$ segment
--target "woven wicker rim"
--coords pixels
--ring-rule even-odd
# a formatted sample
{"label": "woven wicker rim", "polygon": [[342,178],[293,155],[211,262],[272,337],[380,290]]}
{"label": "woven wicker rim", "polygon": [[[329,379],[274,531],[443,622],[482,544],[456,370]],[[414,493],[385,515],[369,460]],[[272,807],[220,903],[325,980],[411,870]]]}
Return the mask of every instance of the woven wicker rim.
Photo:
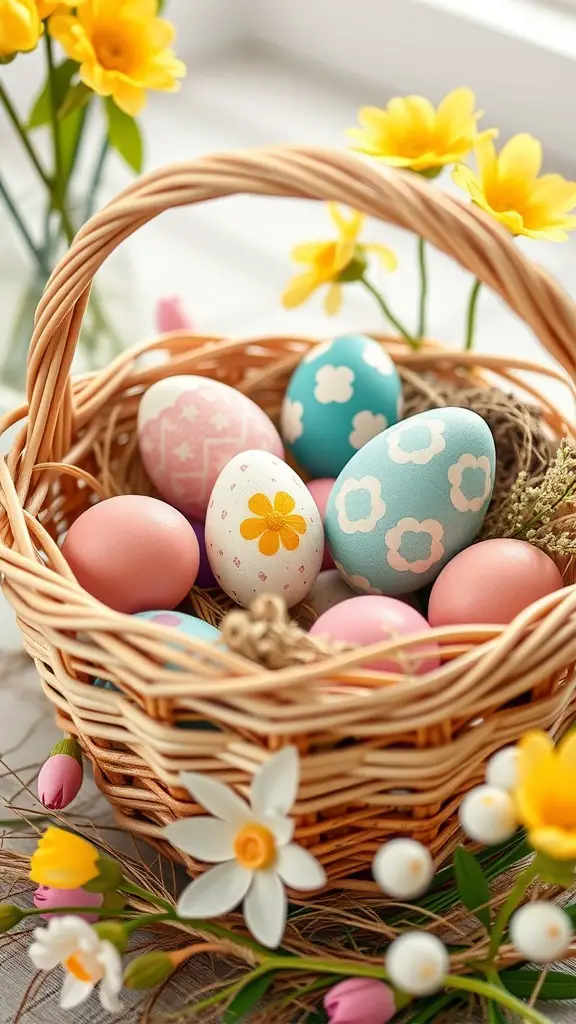
{"label": "woven wicker rim", "polygon": [[[133,829],[157,838],[158,825],[190,810],[190,802],[178,784],[178,770],[201,765],[243,790],[268,750],[294,738],[303,754],[298,836],[328,864],[335,885],[364,866],[388,830],[419,829],[438,852],[453,840],[456,796],[476,778],[486,755],[534,724],[557,729],[573,717],[576,587],[568,587],[530,607],[509,626],[454,627],[433,631],[446,663],[426,677],[407,679],[361,669],[376,655],[417,646],[418,637],[336,655],[326,661],[269,672],[237,654],[209,652],[201,642],[183,637],[181,653],[171,650],[169,629],[123,617],[99,604],[77,585],[45,521],[71,494],[68,484],[82,480],[101,497],[110,491],[80,464],[93,442],[98,412],[121,400],[113,426],[118,432],[133,422],[140,388],[173,372],[228,373],[251,397],[272,394],[311,343],[292,338],[227,342],[176,334],[151,343],[170,352],[170,364],[145,370],[135,363],[143,347],[121,356],[105,371],[70,382],[69,371],[93,275],[118,244],[157,214],[169,208],[238,193],[336,200],[415,232],[452,257],[498,293],[524,319],[567,373],[518,359],[447,352],[429,342],[420,353],[408,353],[396,340],[385,343],[394,358],[415,369],[433,367],[474,377],[481,366],[517,384],[517,371],[534,371],[564,382],[575,396],[576,307],[553,279],[523,256],[510,237],[485,215],[409,174],[384,172],[346,153],[298,147],[219,155],[156,172],[141,179],[87,223],[52,275],[38,310],[28,365],[28,405],[2,420],[0,432],[27,413],[26,422],[6,461],[0,461],[0,572],[50,699],[56,704],[64,727],[80,735],[97,768],[97,779]],[[176,708],[220,722],[230,735],[174,735]],[[118,681],[133,698],[86,686],[86,678],[98,675]],[[543,399],[544,415],[557,434],[574,433],[574,427]],[[308,754],[308,737],[319,732],[334,746]],[[345,697],[326,702],[326,676]],[[352,734],[356,742],[348,749],[333,745]],[[413,778],[410,794],[390,790]],[[167,661],[181,665],[182,673],[161,670]],[[55,466],[64,474],[54,497]],[[356,829],[343,844],[341,829]],[[536,387],[523,381],[530,394],[540,395]]]}

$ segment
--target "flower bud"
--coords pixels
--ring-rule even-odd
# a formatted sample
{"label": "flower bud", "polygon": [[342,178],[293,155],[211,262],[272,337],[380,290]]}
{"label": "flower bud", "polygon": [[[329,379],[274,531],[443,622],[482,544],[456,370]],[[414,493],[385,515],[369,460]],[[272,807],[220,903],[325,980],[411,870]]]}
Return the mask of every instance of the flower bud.
{"label": "flower bud", "polygon": [[183,307],[181,299],[177,296],[171,296],[159,299],[156,308],[156,323],[158,330],[162,333],[181,330],[188,331],[193,331],[193,325],[191,321]]}
{"label": "flower bud", "polygon": [[518,786],[519,778],[518,766],[519,752],[517,746],[508,746],[496,752],[489,760],[486,767],[486,784],[510,792]]}
{"label": "flower bud", "polygon": [[126,926],[120,922],[108,920],[100,923],[94,926],[94,930],[102,941],[108,941],[122,954],[126,951],[129,938]]}
{"label": "flower bud", "polygon": [[[94,907],[95,911],[99,910],[103,902],[102,894],[89,892],[83,888],[67,889],[57,889],[40,884],[34,893],[33,900],[35,907],[46,912],[41,914],[44,920],[49,920],[53,916],[49,911],[67,907]],[[82,913],[77,915],[91,925],[99,919],[99,913]]]}
{"label": "flower bud", "polygon": [[471,790],[465,797],[460,806],[459,816],[461,826],[466,836],[486,846],[496,845],[509,839],[517,829],[516,809],[512,797],[502,789],[487,785],[481,785]]}
{"label": "flower bud", "polygon": [[0,904],[0,934],[3,934],[9,931],[23,920],[26,915],[21,909],[13,905],[5,904]]}
{"label": "flower bud", "polygon": [[514,914],[510,923],[510,938],[516,949],[528,960],[540,963],[548,963],[564,958],[573,936],[572,923],[569,916],[563,909],[545,901],[535,901],[525,905]]}
{"label": "flower bud", "polygon": [[50,756],[44,764],[39,774],[38,781],[38,795],[43,805],[47,808],[53,810],[60,810],[68,806],[80,791],[83,779],[83,771],[81,749],[77,741],[72,737],[59,741],[54,747]]}
{"label": "flower bud", "polygon": [[386,843],[378,850],[372,865],[373,876],[380,889],[390,897],[400,900],[416,899],[427,891],[434,876],[434,864],[428,849],[415,840],[399,838]]}
{"label": "flower bud", "polygon": [[96,877],[85,883],[84,887],[87,891],[95,893],[105,893],[109,891],[115,891],[121,884],[123,876],[121,864],[105,856],[100,855],[97,859],[96,866],[98,873]]}
{"label": "flower bud", "polygon": [[125,987],[131,989],[143,989],[155,987],[168,978],[174,969],[174,964],[169,954],[163,951],[154,951],[142,955],[131,961],[124,972],[123,982]]}
{"label": "flower bud", "polygon": [[391,983],[403,992],[419,997],[429,995],[439,990],[449,969],[449,958],[447,949],[437,937],[429,933],[418,931],[411,931],[401,935],[391,943],[386,955],[386,967]]}
{"label": "flower bud", "polygon": [[348,978],[330,989],[324,999],[324,1006],[329,1019],[329,1024],[387,1024],[396,1014],[398,1009],[392,989],[383,982],[376,979],[362,978]]}

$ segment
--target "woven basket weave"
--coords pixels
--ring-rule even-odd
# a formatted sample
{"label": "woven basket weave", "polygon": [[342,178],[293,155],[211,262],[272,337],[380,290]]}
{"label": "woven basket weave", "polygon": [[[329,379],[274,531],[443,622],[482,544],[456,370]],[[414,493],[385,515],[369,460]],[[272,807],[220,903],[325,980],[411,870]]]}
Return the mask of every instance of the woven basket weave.
{"label": "woven basket weave", "polygon": [[[557,437],[575,431],[521,374],[530,370],[564,382],[575,395],[576,307],[544,270],[529,262],[498,225],[413,175],[381,171],[347,154],[306,148],[281,148],[210,157],[145,176],[88,222],[52,275],[39,307],[28,363],[27,404],[0,422],[0,434],[21,419],[24,425],[7,460],[0,460],[0,562],[5,594],[16,611],[24,639],[63,729],[79,736],[101,786],[124,825],[178,856],[158,839],[159,827],[176,817],[201,812],[179,786],[180,770],[204,771],[246,792],[251,776],[273,750],[291,741],[302,753],[302,779],[296,807],[298,842],[309,847],[325,865],[332,888],[371,890],[361,876],[379,845],[392,834],[410,833],[428,844],[439,861],[454,844],[457,830],[455,811],[463,792],[480,780],[486,757],[533,726],[560,732],[576,717],[576,586],[569,586],[534,605],[508,627],[468,626],[434,630],[444,665],[425,677],[405,678],[362,669],[379,652],[411,647],[409,640],[292,663],[274,672],[237,653],[221,653],[183,635],[181,652],[169,647],[171,630],[119,614],[98,603],[76,583],[57,546],[68,526],[93,500],[128,491],[151,493],[137,453],[135,425],[140,395],[149,384],[172,373],[194,373],[216,377],[248,394],[276,420],[289,374],[313,342],[292,337],[234,341],[174,333],[122,355],[104,371],[70,380],[69,372],[93,276],[110,253],[127,237],[165,209],[238,193],[335,200],[415,232],[460,263],[501,296],[534,331],[562,369],[534,366],[523,359],[449,352],[430,342],[415,353],[396,340],[380,339],[397,363],[414,371],[430,369],[465,386],[485,381],[485,370],[539,398],[543,417]],[[138,358],[146,348],[163,348],[168,361],[151,367]],[[94,677],[113,680],[120,693],[92,686]],[[217,729],[180,728],[183,719],[212,723]],[[184,860],[192,873],[203,869],[190,858]],[[165,668],[167,662],[181,666],[179,673]]]}

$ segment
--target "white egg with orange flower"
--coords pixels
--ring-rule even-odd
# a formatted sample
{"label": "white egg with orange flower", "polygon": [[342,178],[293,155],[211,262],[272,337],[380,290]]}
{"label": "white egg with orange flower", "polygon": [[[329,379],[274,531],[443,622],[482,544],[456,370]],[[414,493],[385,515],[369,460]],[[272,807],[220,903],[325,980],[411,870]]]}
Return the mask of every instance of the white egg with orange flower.
{"label": "white egg with orange flower", "polygon": [[206,517],[205,534],[208,559],[219,586],[237,603],[246,606],[257,596],[264,594],[276,594],[282,597],[289,608],[302,600],[312,588],[320,571],[324,549],[324,534],[321,516],[308,488],[290,467],[276,456],[262,450],[250,450],[237,455],[228,462],[218,477],[211,493]]}

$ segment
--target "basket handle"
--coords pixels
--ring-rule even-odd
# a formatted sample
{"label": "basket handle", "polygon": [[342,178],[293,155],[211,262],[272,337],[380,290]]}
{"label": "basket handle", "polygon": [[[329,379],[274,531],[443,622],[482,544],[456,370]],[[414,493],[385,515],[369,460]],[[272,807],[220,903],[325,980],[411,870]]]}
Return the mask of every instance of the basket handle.
{"label": "basket handle", "polygon": [[531,328],[550,353],[574,378],[576,374],[576,306],[550,274],[524,256],[507,232],[480,211],[433,187],[416,174],[383,169],[344,151],[300,146],[275,147],[203,157],[192,162],[170,166],[142,177],[86,223],[51,276],[38,307],[28,360],[27,389],[29,409],[25,447],[17,467],[17,484],[21,498],[26,495],[35,463],[62,460],[71,443],[74,417],[69,372],[93,277],[110,253],[126,238],[164,210],[238,193],[338,201],[417,234],[454,259],[502,297]]}

